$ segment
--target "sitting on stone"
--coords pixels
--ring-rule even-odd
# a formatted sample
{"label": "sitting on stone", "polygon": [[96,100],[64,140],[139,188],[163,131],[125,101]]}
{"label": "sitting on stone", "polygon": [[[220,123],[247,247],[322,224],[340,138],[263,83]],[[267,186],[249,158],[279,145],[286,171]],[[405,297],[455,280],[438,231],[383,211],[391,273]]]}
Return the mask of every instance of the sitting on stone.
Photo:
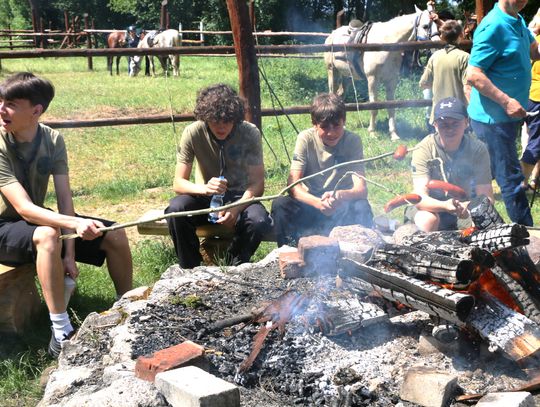
{"label": "sitting on stone", "polygon": [[[108,221],[75,215],[69,179],[66,148],[62,136],[56,131],[38,122],[41,115],[45,112],[54,96],[53,84],[26,71],[9,77],[0,84],[0,192],[2,199],[0,203],[0,263],[15,265],[35,262],[37,274],[52,323],[52,334],[48,352],[55,358],[60,353],[62,341],[70,337],[74,331],[67,313],[64,295],[64,281],[65,275],[75,279],[80,275],[75,261],[101,266],[105,259],[118,296],[132,288],[132,261],[128,240],[123,229],[103,234],[97,229],[113,223]],[[58,213],[43,207],[51,174],[53,179],[57,202]],[[76,232],[78,239],[59,241],[59,235]]]}
{"label": "sitting on stone", "polygon": [[[356,176],[347,176],[336,190],[336,185],[347,171],[353,171],[360,175],[364,175],[364,164],[355,164],[339,168],[307,180],[294,186],[290,191],[289,196],[284,196],[272,201],[272,213],[278,246],[289,244],[295,245],[300,237],[315,233],[327,235],[334,226],[358,224],[368,227],[372,226],[373,213],[367,198],[367,188],[364,180]],[[314,98],[311,108],[311,118],[313,127],[301,132],[297,139],[288,179],[289,185],[304,177],[311,175],[340,163],[363,159],[362,141],[359,136],[345,129],[346,112],[344,104],[340,97],[334,94],[320,94]]]}
{"label": "sitting on stone", "polygon": [[468,126],[468,118],[465,105],[458,99],[451,97],[440,100],[434,107],[434,125],[436,132],[427,136],[417,145],[417,149],[412,153],[412,172],[414,191],[423,198],[415,207],[408,207],[405,214],[407,220],[413,220],[419,229],[425,232],[440,230],[455,230],[471,226],[471,221],[467,209],[468,202],[461,202],[457,199],[449,196],[446,191],[438,189],[428,189],[427,185],[430,180],[441,180],[462,188],[466,193],[469,199],[475,196],[486,195],[493,203],[493,193],[489,154],[485,145],[472,134],[464,132]]}
{"label": "sitting on stone", "polygon": [[[203,89],[199,92],[194,113],[197,121],[186,127],[183,133],[177,153],[177,162],[173,188],[177,196],[171,200],[166,213],[209,208],[212,196],[216,194],[224,195],[221,201],[225,204],[242,199],[248,199],[262,195],[264,191],[264,170],[261,135],[256,126],[244,121],[244,102],[229,85],[217,84]],[[236,264],[248,262],[271,226],[271,221],[263,205],[258,203],[234,207],[220,212],[215,223],[225,228],[234,229],[234,237],[227,251],[225,260],[229,264]],[[209,224],[208,215],[168,218],[168,225],[180,266],[184,268],[192,268],[200,265],[202,260],[199,250],[200,245],[196,232],[197,226]],[[197,163],[196,179],[193,183],[190,179],[195,159]]]}

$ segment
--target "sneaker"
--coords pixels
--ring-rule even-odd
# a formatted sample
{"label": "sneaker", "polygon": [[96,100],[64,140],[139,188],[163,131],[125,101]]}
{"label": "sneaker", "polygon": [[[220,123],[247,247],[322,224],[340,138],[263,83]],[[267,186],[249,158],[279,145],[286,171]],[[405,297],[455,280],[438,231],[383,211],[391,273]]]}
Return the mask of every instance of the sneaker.
{"label": "sneaker", "polygon": [[58,341],[55,336],[54,333],[53,329],[51,327],[51,337],[48,348],[48,354],[55,359],[57,359],[62,349],[62,343],[69,340],[74,336],[75,332],[75,330],[74,330],[67,335],[64,335],[64,337],[62,341]]}

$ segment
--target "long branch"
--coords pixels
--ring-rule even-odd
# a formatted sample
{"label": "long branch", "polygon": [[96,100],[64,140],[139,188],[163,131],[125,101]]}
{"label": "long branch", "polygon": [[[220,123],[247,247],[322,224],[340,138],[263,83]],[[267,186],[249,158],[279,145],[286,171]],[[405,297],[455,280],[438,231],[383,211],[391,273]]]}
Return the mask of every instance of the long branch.
{"label": "long branch", "polygon": [[[218,207],[189,211],[173,212],[166,214],[155,216],[147,219],[128,222],[97,229],[101,232],[107,232],[157,221],[170,218],[192,216],[208,214],[212,212],[218,212],[238,206],[277,199],[279,197],[283,195],[297,185],[310,179],[342,167],[357,164],[361,164],[374,161],[394,155],[394,152],[389,152],[373,157],[345,162],[341,163],[302,178],[284,188],[277,194],[251,198],[244,200],[240,200]],[[60,236],[60,240],[69,239],[73,239],[79,236],[75,233]],[[413,151],[413,148],[407,151]]]}

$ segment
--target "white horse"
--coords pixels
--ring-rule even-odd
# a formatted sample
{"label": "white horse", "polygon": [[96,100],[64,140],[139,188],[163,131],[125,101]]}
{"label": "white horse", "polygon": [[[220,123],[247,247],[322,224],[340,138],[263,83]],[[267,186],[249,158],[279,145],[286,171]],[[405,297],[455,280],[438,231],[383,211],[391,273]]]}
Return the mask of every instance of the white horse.
{"label": "white horse", "polygon": [[[377,89],[380,84],[384,84],[387,100],[394,100],[395,90],[397,86],[402,59],[402,53],[398,51],[359,52],[355,50],[346,52],[324,52],[324,60],[327,68],[329,91],[342,95],[344,91],[344,78],[358,79],[362,73],[367,77],[369,97],[370,102],[377,101]],[[428,11],[422,11],[415,6],[416,13],[396,17],[387,22],[374,22],[363,40],[357,36],[355,41],[368,43],[392,43],[415,40],[430,40],[437,31],[436,25],[430,20]],[[389,123],[389,130],[392,140],[399,140],[395,125],[395,109],[388,109]],[[377,110],[372,110],[368,132],[375,133]],[[337,43],[334,39],[337,29],[326,39],[325,44],[332,44]],[[356,64],[352,61],[357,57]]]}
{"label": "white horse", "polygon": [[[137,48],[153,48],[151,47],[159,48],[176,47],[180,45],[179,32],[173,29],[170,29],[159,33],[151,32],[147,33],[139,43]],[[165,73],[168,67],[169,60],[173,69],[173,76],[179,76],[179,54],[172,55],[164,56],[157,56]],[[131,59],[130,66],[130,76],[137,76],[141,69],[141,56],[135,56]],[[153,76],[156,76],[153,56],[150,56],[150,64]]]}

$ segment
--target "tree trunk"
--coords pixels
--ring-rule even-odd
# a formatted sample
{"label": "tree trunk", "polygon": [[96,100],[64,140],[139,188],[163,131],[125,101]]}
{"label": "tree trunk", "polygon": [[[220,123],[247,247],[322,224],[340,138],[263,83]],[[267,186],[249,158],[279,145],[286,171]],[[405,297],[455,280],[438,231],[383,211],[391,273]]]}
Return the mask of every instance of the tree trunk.
{"label": "tree trunk", "polygon": [[261,129],[261,113],[260,82],[257,59],[254,40],[250,20],[248,6],[245,0],[227,0],[227,7],[231,24],[239,73],[240,95],[246,99],[247,103],[246,120],[252,123]]}

